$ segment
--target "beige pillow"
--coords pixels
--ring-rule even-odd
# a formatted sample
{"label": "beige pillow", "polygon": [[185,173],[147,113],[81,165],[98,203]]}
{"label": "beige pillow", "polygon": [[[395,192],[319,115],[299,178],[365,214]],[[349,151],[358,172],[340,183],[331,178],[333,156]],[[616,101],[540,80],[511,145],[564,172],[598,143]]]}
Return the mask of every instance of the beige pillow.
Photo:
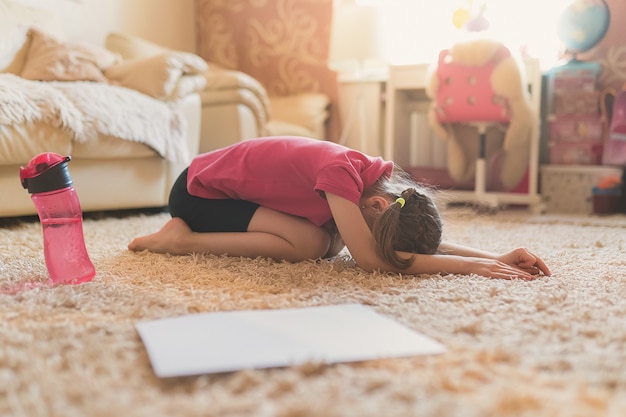
{"label": "beige pillow", "polygon": [[114,83],[129,88],[133,89],[158,99],[164,100],[174,98],[177,93],[179,83],[184,75],[195,74],[200,74],[208,70],[208,65],[203,59],[196,55],[184,52],[168,52],[152,56],[127,60],[109,67],[105,72],[106,77]]}
{"label": "beige pillow", "polygon": [[121,60],[120,56],[100,47],[83,42],[63,42],[34,28],[30,30],[31,43],[26,55],[23,69],[20,75],[24,79],[47,81],[88,81],[109,82],[103,74],[103,70]]}
{"label": "beige pillow", "polygon": [[330,104],[329,98],[325,95],[321,93],[302,93],[286,96],[274,96],[270,97],[270,102],[272,114],[271,120],[278,120],[301,126],[314,133],[313,137],[320,138],[324,138],[325,124],[328,117],[328,108]]}
{"label": "beige pillow", "polygon": [[139,58],[144,58],[165,53],[170,51],[169,49],[135,36],[113,32],[108,34],[105,40],[105,44],[106,48],[113,52],[120,54],[124,60]]}
{"label": "beige pillow", "polygon": [[30,32],[28,27],[19,27],[11,30],[7,33],[3,33],[0,37],[4,37],[0,41],[0,67],[2,68],[0,72],[7,73],[11,73],[18,76],[21,74],[24,64],[25,58],[31,42]]}

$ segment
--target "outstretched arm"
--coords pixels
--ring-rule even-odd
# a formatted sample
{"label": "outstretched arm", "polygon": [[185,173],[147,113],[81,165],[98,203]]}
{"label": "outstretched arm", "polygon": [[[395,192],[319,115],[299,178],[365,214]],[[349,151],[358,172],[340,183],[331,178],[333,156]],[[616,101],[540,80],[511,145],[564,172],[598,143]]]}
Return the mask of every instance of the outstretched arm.
{"label": "outstretched arm", "polygon": [[470,257],[477,257],[495,259],[498,257],[498,254],[490,252],[484,251],[474,248],[446,241],[443,241],[440,245],[438,249],[438,253],[445,255],[452,255]]}
{"label": "outstretched arm", "polygon": [[502,254],[498,254],[491,252],[484,251],[469,247],[445,241],[440,244],[438,252],[444,254],[471,257],[477,257],[498,260],[507,264],[518,268],[534,275],[543,274],[550,277],[551,272],[543,260],[536,255],[532,253],[525,248],[517,248],[509,252]]}
{"label": "outstretched arm", "polygon": [[[503,259],[498,255],[480,251],[458,245],[448,244],[444,245],[444,249],[449,249],[447,254],[426,255],[416,254],[413,262],[408,268],[401,270],[389,264],[377,256],[372,235],[357,205],[341,197],[328,193],[326,196],[338,229],[345,243],[356,262],[361,268],[370,271],[378,270],[409,274],[431,274],[440,273],[463,274],[476,274],[488,277],[510,279],[514,278],[533,279],[533,274],[516,266],[514,261],[510,254]],[[401,253],[405,258],[414,254]]]}

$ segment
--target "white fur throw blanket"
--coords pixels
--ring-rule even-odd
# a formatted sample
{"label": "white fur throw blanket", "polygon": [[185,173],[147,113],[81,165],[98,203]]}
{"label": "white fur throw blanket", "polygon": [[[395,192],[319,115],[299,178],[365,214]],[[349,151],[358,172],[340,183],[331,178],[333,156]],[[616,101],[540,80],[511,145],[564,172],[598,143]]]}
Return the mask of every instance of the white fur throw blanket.
{"label": "white fur throw blanket", "polygon": [[157,100],[133,90],[108,84],[85,81],[59,82],[30,81],[11,74],[0,74],[0,124],[11,125],[40,122],[69,132],[73,141],[84,142],[95,139],[100,134],[145,144],[153,149],[164,158],[174,161],[186,160],[188,156],[184,138],[186,127],[180,111],[174,103]]}

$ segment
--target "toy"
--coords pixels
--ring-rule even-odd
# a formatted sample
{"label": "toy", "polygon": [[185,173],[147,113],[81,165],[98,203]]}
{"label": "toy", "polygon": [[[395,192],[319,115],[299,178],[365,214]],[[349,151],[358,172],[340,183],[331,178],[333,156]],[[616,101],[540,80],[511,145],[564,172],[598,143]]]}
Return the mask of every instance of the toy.
{"label": "toy", "polygon": [[[504,130],[493,124],[486,131],[485,156],[488,166],[488,185],[491,189],[502,190],[511,190],[518,186],[525,176],[528,166],[531,139],[538,134],[539,124],[538,117],[531,106],[525,80],[519,64],[512,55],[499,56],[503,46],[501,42],[486,38],[473,38],[454,44],[449,50],[449,56],[458,63],[470,66],[484,66],[497,57],[497,62],[493,69],[490,79],[493,92],[507,101],[510,114],[510,121]],[[480,144],[478,131],[476,127],[460,123],[441,124],[437,116],[437,104],[434,100],[429,111],[429,124],[438,136],[447,142],[448,162],[448,170],[451,177],[459,183],[471,181],[475,174],[477,157]],[[427,73],[426,92],[429,97],[434,99],[437,95],[439,84],[437,73],[438,64],[434,64]]]}
{"label": "toy", "polygon": [[[609,165],[623,166],[626,165],[626,85],[624,85],[620,91],[609,89],[604,90],[600,101],[603,121],[607,132],[602,160],[602,164]],[[607,100],[610,96],[614,100],[610,113],[607,108]]]}

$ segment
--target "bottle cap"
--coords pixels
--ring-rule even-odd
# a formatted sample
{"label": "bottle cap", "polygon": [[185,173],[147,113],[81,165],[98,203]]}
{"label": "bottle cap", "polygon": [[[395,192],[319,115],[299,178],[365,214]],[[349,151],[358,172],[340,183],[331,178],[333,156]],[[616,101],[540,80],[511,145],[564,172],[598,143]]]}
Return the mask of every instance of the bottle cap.
{"label": "bottle cap", "polygon": [[36,156],[30,161],[26,167],[20,167],[20,180],[23,187],[31,194],[53,191],[69,187],[73,184],[67,164],[72,158],[69,156],[64,156],[54,153],[49,152],[40,154]]}

